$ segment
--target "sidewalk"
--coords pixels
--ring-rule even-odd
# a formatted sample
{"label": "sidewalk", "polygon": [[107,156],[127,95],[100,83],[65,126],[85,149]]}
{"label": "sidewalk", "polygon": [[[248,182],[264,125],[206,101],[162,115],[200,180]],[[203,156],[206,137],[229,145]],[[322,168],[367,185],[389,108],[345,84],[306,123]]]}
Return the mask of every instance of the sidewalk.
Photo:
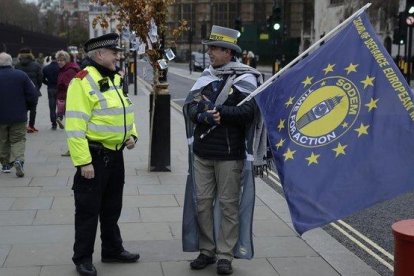
{"label": "sidewalk", "polygon": [[[74,169],[69,158],[59,156],[67,149],[64,130],[51,131],[49,122],[46,91],[43,87],[43,96],[39,100],[37,122],[38,133],[27,135],[25,177],[17,178],[13,170],[12,174],[0,174],[0,276],[56,276],[77,275],[71,260],[74,235],[73,217],[74,211],[73,194],[71,190]],[[138,84],[138,95],[134,96],[131,88],[130,98],[135,103],[136,121],[140,137],[135,149],[125,152],[126,182],[124,192],[124,205],[120,223],[125,248],[131,251],[138,251],[141,255],[140,262],[132,264],[104,264],[100,262],[100,244],[98,232],[94,257],[94,263],[98,271],[98,275],[147,276],[163,276],[216,275],[214,265],[202,271],[193,271],[189,269],[189,260],[196,257],[197,253],[183,253],[181,246],[181,219],[187,169],[187,148],[182,114],[171,108],[171,166],[172,172],[162,173],[148,173],[148,153],[149,143],[148,132],[149,98],[147,89],[140,80]],[[291,229],[290,217],[284,199],[258,178],[254,226],[255,258],[251,260],[234,260],[234,275],[243,276],[258,275],[262,276],[279,275],[288,276],[379,275],[321,230],[310,231],[301,238]]]}

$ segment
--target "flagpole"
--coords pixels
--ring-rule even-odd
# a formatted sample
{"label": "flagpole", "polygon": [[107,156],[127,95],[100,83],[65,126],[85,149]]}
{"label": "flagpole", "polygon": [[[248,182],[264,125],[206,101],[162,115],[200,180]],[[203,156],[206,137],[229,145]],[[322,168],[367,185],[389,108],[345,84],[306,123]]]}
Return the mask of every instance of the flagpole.
{"label": "flagpole", "polygon": [[293,60],[284,67],[260,86],[237,105],[238,106],[242,105],[243,103],[252,99],[253,97],[261,92],[268,86],[280,75],[291,67],[304,56],[320,45],[320,43],[326,40],[332,36],[342,27],[347,24],[364,11],[372,4],[368,3],[353,14],[340,24],[333,29],[327,34],[316,42],[306,50]]}

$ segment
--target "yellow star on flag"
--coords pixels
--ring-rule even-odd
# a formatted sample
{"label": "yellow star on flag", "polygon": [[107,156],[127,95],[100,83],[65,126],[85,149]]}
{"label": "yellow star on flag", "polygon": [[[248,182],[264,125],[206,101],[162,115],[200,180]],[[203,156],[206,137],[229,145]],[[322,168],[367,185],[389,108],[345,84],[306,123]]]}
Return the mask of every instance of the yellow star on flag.
{"label": "yellow star on flag", "polygon": [[326,68],[323,69],[323,70],[325,73],[325,75],[330,72],[331,72],[335,71],[333,69],[335,65],[336,64],[328,64]]}
{"label": "yellow star on flag", "polygon": [[349,126],[347,122],[345,122],[340,125],[344,128],[348,128],[348,126]]}
{"label": "yellow star on flag", "polygon": [[321,87],[326,85],[326,82],[324,81],[323,82],[322,81],[320,85]]}
{"label": "yellow star on flag", "polygon": [[358,65],[359,64],[355,64],[355,65],[351,63],[350,64],[350,65],[344,69],[347,71],[347,75],[348,75],[352,72],[357,72],[356,68]]}
{"label": "yellow star on flag", "polygon": [[310,166],[312,164],[318,164],[318,158],[320,157],[319,153],[318,155],[316,155],[312,152],[310,156],[304,159],[308,160],[308,166]]}
{"label": "yellow star on flag", "polygon": [[372,109],[377,108],[377,103],[379,99],[373,100],[375,99],[371,98],[370,102],[364,105],[368,107],[368,108],[369,113]]}
{"label": "yellow star on flag", "polygon": [[313,77],[311,77],[307,76],[305,80],[301,82],[305,85],[303,86],[306,87],[308,85],[312,84],[312,81]]}
{"label": "yellow star on flag", "polygon": [[285,139],[280,139],[280,141],[275,145],[277,149],[277,150],[284,145]]}
{"label": "yellow star on flag", "polygon": [[364,84],[364,89],[368,86],[374,86],[373,81],[376,78],[374,77],[370,77],[367,75],[365,79],[366,80],[364,80],[360,82]]}
{"label": "yellow star on flag", "polygon": [[294,155],[296,151],[289,150],[291,149],[289,147],[287,150],[283,155],[285,157],[285,161],[290,160],[288,159],[292,159],[293,161],[294,157],[293,155]]}
{"label": "yellow star on flag", "polygon": [[359,137],[364,134],[368,135],[368,131],[367,131],[369,127],[369,125],[367,125],[365,126],[362,122],[360,126],[361,127],[354,129],[357,133],[358,131],[358,137]]}
{"label": "yellow star on flag", "polygon": [[290,107],[289,106],[293,104],[294,97],[289,97],[289,99],[285,104],[286,108]]}
{"label": "yellow star on flag", "polygon": [[284,127],[284,125],[285,119],[280,119],[279,125],[276,127],[279,129],[279,133]]}
{"label": "yellow star on flag", "polygon": [[341,143],[338,143],[337,147],[331,150],[335,151],[336,155],[335,153],[335,157],[337,157],[341,154],[345,155],[345,147],[346,149],[347,145],[341,145]]}

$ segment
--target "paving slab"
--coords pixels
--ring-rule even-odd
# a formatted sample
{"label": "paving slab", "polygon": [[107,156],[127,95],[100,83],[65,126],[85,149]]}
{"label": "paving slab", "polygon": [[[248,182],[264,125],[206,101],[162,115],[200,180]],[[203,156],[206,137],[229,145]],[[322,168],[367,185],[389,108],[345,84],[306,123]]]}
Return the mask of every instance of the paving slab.
{"label": "paving slab", "polygon": [[[0,245],[0,261],[1,267],[3,266],[6,259],[12,247],[11,245],[3,244],[5,245]],[[1,272],[0,275],[2,275]]]}
{"label": "paving slab", "polygon": [[144,195],[134,196],[125,196],[124,194],[123,201],[123,206],[128,207],[178,207],[178,203],[173,195],[148,195],[142,196]]}
{"label": "paving slab", "polygon": [[7,268],[1,267],[0,270],[0,275],[3,276],[38,276],[40,272],[41,268],[39,267],[34,267],[19,267]]}
{"label": "paving slab", "polygon": [[56,199],[56,197],[73,197],[73,191],[68,187],[55,187],[45,186],[47,187],[42,187],[39,194],[40,197],[50,196],[55,197],[55,201]]}
{"label": "paving slab", "polygon": [[174,185],[179,185],[186,184],[187,176],[187,174],[172,174],[170,175],[160,175],[159,178],[162,185],[170,185],[170,184]]}
{"label": "paving slab", "polygon": [[276,269],[280,276],[330,276],[341,275],[336,271],[320,257],[311,257],[307,256],[305,257],[277,258],[270,258],[270,262]]}
{"label": "paving slab", "polygon": [[30,225],[32,224],[35,217],[37,211],[35,210],[15,211],[13,211],[9,210],[11,211],[0,211],[0,226],[11,225]]}
{"label": "paving slab", "polygon": [[0,210],[9,210],[16,199],[17,198],[0,198]]}
{"label": "paving slab", "polygon": [[134,196],[138,195],[138,189],[137,185],[124,185],[123,191],[123,195],[126,196],[132,196],[130,195]]}
{"label": "paving slab", "polygon": [[254,240],[255,252],[255,256],[259,258],[262,257],[285,257],[308,256],[319,256],[316,252],[301,239],[298,237],[288,237],[282,236],[277,238],[271,237],[255,237]]}
{"label": "paving slab", "polygon": [[120,224],[121,234],[124,241],[130,241],[153,240],[172,240],[172,235],[168,223],[124,223]]}
{"label": "paving slab", "polygon": [[296,236],[298,235],[294,232],[292,230],[285,222],[278,218],[270,220],[255,220],[253,226],[253,233],[255,237],[270,237],[291,236]]}
{"label": "paving slab", "polygon": [[53,243],[49,243],[15,244],[11,250],[7,259],[5,263],[5,267],[37,266],[52,265],[68,264],[72,264],[71,258],[73,253],[72,250],[73,244],[68,242],[64,243],[60,242]]}
{"label": "paving slab", "polygon": [[30,183],[32,179],[29,177],[23,179],[16,177],[14,170],[13,172],[8,174],[0,172],[0,187],[24,187],[29,186]]}
{"label": "paving slab", "polygon": [[29,186],[39,186],[37,187],[51,186],[64,187],[67,185],[68,181],[68,176],[52,176],[54,177],[49,176],[45,177],[41,176],[43,177],[33,177],[32,181],[31,181]]}
{"label": "paving slab", "polygon": [[173,222],[182,221],[183,209],[182,207],[155,207],[151,208],[140,208],[141,217],[143,222]]}
{"label": "paving slab", "polygon": [[180,185],[176,184],[171,184],[169,185],[138,185],[138,190],[140,195],[153,195],[172,194],[184,194],[185,192],[185,184]]}
{"label": "paving slab", "polygon": [[134,241],[129,241],[125,243],[125,248],[132,252],[139,252],[141,256],[140,261],[143,262],[153,262],[158,261],[158,262],[181,261],[187,261],[194,258],[199,254],[196,252],[182,252],[182,244],[180,240],[156,240],[138,241]]}
{"label": "paving slab", "polygon": [[18,198],[25,197],[35,197],[39,195],[41,188],[39,187],[0,187],[0,197],[14,197]]}
{"label": "paving slab", "polygon": [[26,244],[56,242],[63,242],[68,241],[73,242],[74,233],[74,229],[73,225],[40,225],[38,226],[0,226],[0,244]]}
{"label": "paving slab", "polygon": [[11,208],[13,210],[26,210],[30,209],[31,210],[50,209],[52,205],[53,199],[53,197],[38,197],[34,198],[17,198],[14,202]]}
{"label": "paving slab", "polygon": [[136,185],[159,185],[161,184],[157,175],[140,175],[138,176],[137,177],[135,168],[134,167],[135,175],[131,176],[133,175],[126,176],[125,180],[125,184],[127,185],[131,184]]}
{"label": "paving slab", "polygon": [[74,202],[73,191],[71,190],[66,189],[66,191],[71,191],[71,195],[69,196],[55,196],[53,202],[51,209],[69,209],[73,210],[75,209]]}
{"label": "paving slab", "polygon": [[37,213],[35,220],[33,221],[33,225],[52,225],[67,224],[72,225],[74,221],[74,208],[72,209],[62,209],[42,210],[38,210]]}

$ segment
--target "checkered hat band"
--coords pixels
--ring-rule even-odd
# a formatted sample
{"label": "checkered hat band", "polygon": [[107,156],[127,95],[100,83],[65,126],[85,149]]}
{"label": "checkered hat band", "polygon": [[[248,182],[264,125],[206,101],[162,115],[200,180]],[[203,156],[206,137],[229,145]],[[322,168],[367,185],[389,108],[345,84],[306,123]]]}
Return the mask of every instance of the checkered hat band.
{"label": "checkered hat band", "polygon": [[88,51],[89,51],[100,48],[104,48],[109,46],[113,46],[117,45],[118,41],[118,39],[112,39],[110,40],[98,41],[90,44],[88,47]]}

